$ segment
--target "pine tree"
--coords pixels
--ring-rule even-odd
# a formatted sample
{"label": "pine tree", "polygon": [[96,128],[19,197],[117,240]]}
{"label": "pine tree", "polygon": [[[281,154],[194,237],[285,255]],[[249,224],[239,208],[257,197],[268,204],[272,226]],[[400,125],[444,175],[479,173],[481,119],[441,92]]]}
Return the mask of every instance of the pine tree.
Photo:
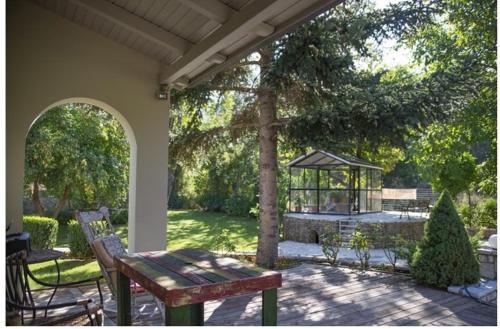
{"label": "pine tree", "polygon": [[450,285],[458,285],[475,283],[479,281],[479,264],[474,255],[472,247],[465,229],[463,221],[459,216],[455,208],[449,192],[446,189],[441,195],[436,205],[431,214],[430,218],[425,225],[423,238],[419,244],[412,263],[412,275],[419,283],[423,283],[442,288],[446,288]]}

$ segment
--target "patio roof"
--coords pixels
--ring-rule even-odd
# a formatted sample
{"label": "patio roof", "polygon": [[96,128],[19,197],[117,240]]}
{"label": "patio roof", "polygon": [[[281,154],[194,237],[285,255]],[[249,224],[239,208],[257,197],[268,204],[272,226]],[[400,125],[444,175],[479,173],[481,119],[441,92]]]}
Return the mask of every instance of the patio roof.
{"label": "patio roof", "polygon": [[267,42],[278,37],[295,26],[315,16],[342,0],[335,0],[167,0],[32,0],[45,8],[62,16],[66,19],[100,34],[118,43],[133,49],[161,63],[158,83],[171,85],[178,89],[193,86],[241,59]]}
{"label": "patio roof", "polygon": [[295,159],[288,164],[288,167],[305,167],[318,168],[316,167],[330,168],[335,167],[339,165],[344,165],[368,168],[382,170],[382,168],[376,165],[361,159],[352,156],[340,155],[336,155],[329,152],[324,151],[320,150],[315,150],[310,152]]}
{"label": "patio roof", "polygon": [[[99,107],[114,116],[124,128],[130,148],[128,211],[128,246],[130,251],[163,250],[166,246],[166,221],[168,190],[168,157],[170,104],[167,87],[164,97],[157,97],[159,84],[179,89],[194,86],[284,33],[342,1],[338,0],[43,0],[6,1],[7,77],[6,125],[7,153],[6,157],[7,179],[6,219],[13,221],[9,233],[21,231],[23,210],[25,141],[31,125],[47,110],[68,103],[86,103]],[[26,90],[30,90],[30,95],[26,98]]]}

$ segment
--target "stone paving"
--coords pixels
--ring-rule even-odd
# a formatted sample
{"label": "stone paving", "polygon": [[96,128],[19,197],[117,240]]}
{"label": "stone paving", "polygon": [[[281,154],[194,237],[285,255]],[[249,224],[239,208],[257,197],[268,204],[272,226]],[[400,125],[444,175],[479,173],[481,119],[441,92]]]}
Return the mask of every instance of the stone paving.
{"label": "stone paving", "polygon": [[[283,241],[279,243],[278,250],[279,256],[282,257],[305,260],[326,261],[326,258],[323,253],[320,245],[311,243],[305,243],[293,241]],[[355,251],[348,248],[340,248],[338,256],[339,263],[356,264],[360,262],[356,256]],[[370,259],[369,261],[370,265],[382,265],[380,264],[390,265],[390,262],[382,249],[370,249]],[[407,268],[406,260],[398,260],[396,265],[400,268]]]}

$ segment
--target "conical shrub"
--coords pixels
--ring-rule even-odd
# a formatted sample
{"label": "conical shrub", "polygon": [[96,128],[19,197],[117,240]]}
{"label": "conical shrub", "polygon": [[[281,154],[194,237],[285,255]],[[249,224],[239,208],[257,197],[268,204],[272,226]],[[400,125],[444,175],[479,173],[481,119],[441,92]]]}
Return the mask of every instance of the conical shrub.
{"label": "conical shrub", "polygon": [[441,195],[424,228],[424,235],[418,246],[411,265],[411,269],[412,275],[418,282],[442,288],[446,288],[450,285],[459,285],[479,282],[479,264],[473,253],[473,249],[470,242],[463,223],[455,208],[449,192],[445,190]]}

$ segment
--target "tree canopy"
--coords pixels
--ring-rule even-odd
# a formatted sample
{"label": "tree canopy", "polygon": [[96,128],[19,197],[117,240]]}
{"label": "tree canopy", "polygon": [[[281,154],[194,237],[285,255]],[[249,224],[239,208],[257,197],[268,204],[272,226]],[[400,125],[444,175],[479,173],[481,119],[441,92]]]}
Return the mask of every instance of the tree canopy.
{"label": "tree canopy", "polygon": [[[48,194],[59,198],[59,204],[53,212],[55,218],[69,198],[83,208],[94,207],[104,204],[111,206],[122,206],[127,200],[128,185],[129,147],[124,131],[118,122],[107,112],[88,104],[67,104],[49,110],[41,116],[33,125],[28,134],[26,144],[25,169],[25,185],[32,185],[34,202],[38,202],[38,188],[42,184],[47,190]],[[44,213],[43,206],[37,203],[38,212]]]}

